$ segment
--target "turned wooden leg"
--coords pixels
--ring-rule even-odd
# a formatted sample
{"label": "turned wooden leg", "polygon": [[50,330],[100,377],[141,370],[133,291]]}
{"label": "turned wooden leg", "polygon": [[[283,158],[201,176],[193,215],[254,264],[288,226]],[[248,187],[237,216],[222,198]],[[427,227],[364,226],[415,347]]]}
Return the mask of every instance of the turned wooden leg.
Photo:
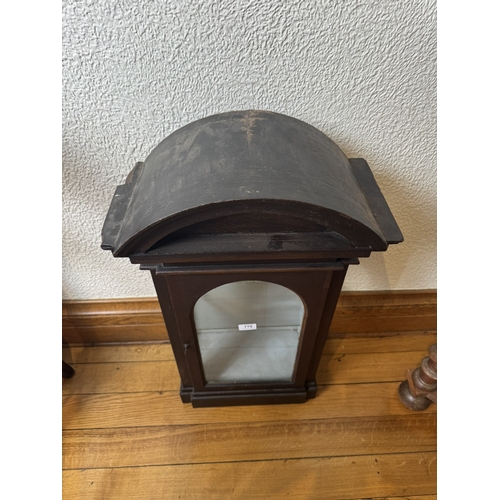
{"label": "turned wooden leg", "polygon": [[69,365],[63,361],[62,362],[62,378],[71,378],[74,374],[74,369]]}
{"label": "turned wooden leg", "polygon": [[412,410],[419,411],[427,409],[432,402],[437,403],[437,345],[435,344],[429,348],[429,355],[423,359],[420,367],[416,369],[408,369],[406,375],[406,379],[399,387],[398,393],[400,401],[408,408]]}

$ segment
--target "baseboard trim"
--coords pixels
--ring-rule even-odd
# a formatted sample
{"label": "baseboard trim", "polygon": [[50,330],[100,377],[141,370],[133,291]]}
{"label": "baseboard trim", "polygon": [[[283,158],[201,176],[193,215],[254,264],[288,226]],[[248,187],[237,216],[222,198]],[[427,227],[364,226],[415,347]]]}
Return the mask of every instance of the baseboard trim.
{"label": "baseboard trim", "polygon": [[[129,298],[127,299],[77,300],[62,301],[62,336],[64,345],[84,345],[150,342],[168,342],[168,336],[157,298]],[[340,297],[328,337],[389,336],[412,332],[422,332],[435,331],[437,327],[437,290],[409,290],[409,291],[343,292]]]}

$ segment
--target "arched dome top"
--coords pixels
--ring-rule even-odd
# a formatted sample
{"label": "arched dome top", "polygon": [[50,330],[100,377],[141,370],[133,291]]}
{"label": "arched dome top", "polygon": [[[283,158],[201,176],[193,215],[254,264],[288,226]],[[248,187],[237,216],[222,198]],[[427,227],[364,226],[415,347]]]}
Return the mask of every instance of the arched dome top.
{"label": "arched dome top", "polygon": [[103,248],[112,250],[117,257],[147,252],[168,240],[169,235],[200,234],[298,232],[322,232],[331,234],[351,248],[359,247],[385,251],[387,244],[402,241],[402,237],[365,160],[349,160],[335,143],[317,129],[299,120],[277,113],[250,110],[223,113],[198,120],[172,133],[155,148],[143,163],[138,164],[130,174],[125,184],[117,188],[103,230]]}

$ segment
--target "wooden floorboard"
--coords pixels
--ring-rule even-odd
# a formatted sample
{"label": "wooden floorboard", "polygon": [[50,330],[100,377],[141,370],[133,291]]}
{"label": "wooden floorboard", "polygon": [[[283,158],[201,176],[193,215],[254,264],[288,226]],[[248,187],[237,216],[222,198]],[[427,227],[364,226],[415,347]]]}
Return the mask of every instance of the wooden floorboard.
{"label": "wooden floorboard", "polygon": [[[162,343],[105,345],[84,347],[78,346],[63,348],[63,358],[66,362],[79,364],[86,363],[113,362],[164,361],[174,360],[171,347],[169,342]],[[420,332],[392,336],[359,338],[338,338],[328,339],[323,350],[323,354],[369,353],[386,352],[394,353],[398,352],[427,350],[430,345],[436,343],[437,339],[436,332]]]}
{"label": "wooden floorboard", "polygon": [[65,498],[94,499],[97,493],[108,500],[122,500],[132,498],[146,498],[152,500],[170,498],[217,500],[228,497],[272,500],[297,499],[335,500],[364,498],[378,496],[424,495],[436,493],[436,452],[419,452],[412,453],[322,458],[306,458],[286,460],[269,460],[246,462],[233,462],[167,466],[73,470],[63,471],[63,493]]}
{"label": "wooden floorboard", "polygon": [[[133,363],[123,362],[72,364],[77,374],[73,379],[63,381],[63,394],[100,394],[126,392],[154,392],[174,391],[179,388],[180,382],[175,361],[142,361]],[[417,367],[421,360],[426,354],[426,350],[419,351],[401,352],[397,357],[392,353],[375,353],[323,355],[317,373],[317,384],[323,385],[397,381],[404,377],[405,371],[408,367]]]}
{"label": "wooden floorboard", "polygon": [[[398,382],[379,383],[320,386],[316,398],[299,405],[270,405],[241,407],[201,408],[195,409],[181,402],[177,391],[105,394],[73,395],[63,396],[63,429],[75,429],[115,427],[132,427],[192,424],[211,424],[235,422],[263,422],[279,420],[316,419],[354,417],[378,417],[386,415],[404,415],[412,412],[401,405],[397,396]],[[436,412],[435,406],[431,406],[426,412]]]}
{"label": "wooden floorboard", "polygon": [[429,346],[436,341],[435,331],[393,336],[358,338],[334,338],[327,341],[318,373],[318,397],[303,404],[194,409],[179,400],[179,379],[169,344],[137,344],[66,348],[62,357],[75,368],[75,377],[63,380],[63,499],[220,499],[225,498],[246,499],[413,500],[436,500],[436,428],[437,406],[433,404],[424,412],[410,412],[398,401],[397,390],[407,368],[417,367]]}
{"label": "wooden floorboard", "polygon": [[64,469],[120,467],[202,463],[228,461],[285,459],[311,457],[325,457],[427,451],[436,449],[436,413],[425,413],[400,416],[388,416],[377,418],[345,418],[304,421],[298,420],[249,423],[178,425],[152,427],[64,431],[63,456]]}

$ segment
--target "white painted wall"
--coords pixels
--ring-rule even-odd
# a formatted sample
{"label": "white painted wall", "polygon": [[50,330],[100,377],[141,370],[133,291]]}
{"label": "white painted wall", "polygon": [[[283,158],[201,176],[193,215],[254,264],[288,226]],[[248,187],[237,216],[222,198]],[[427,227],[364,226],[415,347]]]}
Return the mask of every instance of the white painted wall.
{"label": "white painted wall", "polygon": [[114,191],[137,161],[142,161],[164,137],[189,122],[216,113],[240,109],[262,109],[287,114],[311,124],[332,138],[348,156],[366,158],[405,236],[405,243],[376,254],[349,269],[344,290],[428,289],[436,287],[436,25],[435,1],[421,0],[219,0],[149,1],[63,0],[63,299],[117,298],[155,295],[149,273],[100,249],[100,231]]}

